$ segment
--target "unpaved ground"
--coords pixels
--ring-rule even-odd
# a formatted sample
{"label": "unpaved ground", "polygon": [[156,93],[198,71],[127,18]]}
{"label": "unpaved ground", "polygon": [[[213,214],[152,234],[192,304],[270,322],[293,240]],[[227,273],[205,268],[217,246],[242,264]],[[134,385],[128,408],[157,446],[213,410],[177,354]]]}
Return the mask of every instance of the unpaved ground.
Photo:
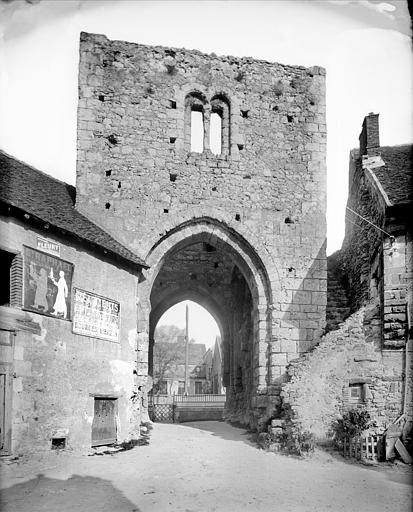
{"label": "unpaved ground", "polygon": [[406,467],[380,469],[351,464],[322,452],[308,460],[300,460],[258,450],[248,439],[246,432],[221,422],[199,422],[182,425],[155,424],[149,444],[112,455],[86,457],[54,452],[39,461],[16,464],[2,464],[2,512],[70,512],[170,512],[290,512],[371,512],[411,512],[412,498],[411,473]]}

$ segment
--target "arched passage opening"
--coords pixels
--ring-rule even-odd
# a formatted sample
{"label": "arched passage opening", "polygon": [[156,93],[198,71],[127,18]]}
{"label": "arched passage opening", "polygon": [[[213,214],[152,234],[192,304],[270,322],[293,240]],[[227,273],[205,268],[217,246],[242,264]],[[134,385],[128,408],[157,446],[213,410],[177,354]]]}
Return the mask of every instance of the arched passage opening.
{"label": "arched passage opening", "polygon": [[147,261],[151,265],[150,294],[149,341],[149,373],[153,372],[153,356],[154,330],[162,314],[175,303],[184,300],[192,300],[203,306],[212,314],[220,328],[222,339],[223,381],[227,394],[226,417],[255,427],[261,412],[257,410],[257,396],[265,392],[267,383],[268,352],[267,348],[270,334],[270,327],[268,319],[268,309],[271,299],[265,268],[256,255],[242,238],[223,226],[208,219],[201,219],[195,222],[180,226],[156,245],[148,256]]}
{"label": "arched passage opening", "polygon": [[[150,370],[153,380],[152,394],[178,395],[183,394],[195,395],[216,394],[222,394],[222,368],[221,331],[215,319],[204,307],[193,301],[186,300],[178,302],[164,312],[156,324],[153,335],[153,345],[152,364]],[[155,317],[159,316],[162,307],[155,312]]]}

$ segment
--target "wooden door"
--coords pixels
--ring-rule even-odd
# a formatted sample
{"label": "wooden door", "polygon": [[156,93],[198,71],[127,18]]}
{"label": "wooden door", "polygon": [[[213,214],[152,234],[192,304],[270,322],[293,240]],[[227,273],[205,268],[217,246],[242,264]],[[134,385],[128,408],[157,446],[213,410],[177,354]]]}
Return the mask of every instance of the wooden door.
{"label": "wooden door", "polygon": [[94,417],[92,425],[92,446],[97,446],[111,444],[115,443],[117,439],[116,424],[117,399],[111,398],[100,398],[95,397],[94,404]]}
{"label": "wooden door", "polygon": [[10,453],[11,441],[11,402],[12,390],[11,386],[12,382],[11,373],[10,369],[12,365],[5,363],[0,363],[0,455],[6,455]]}

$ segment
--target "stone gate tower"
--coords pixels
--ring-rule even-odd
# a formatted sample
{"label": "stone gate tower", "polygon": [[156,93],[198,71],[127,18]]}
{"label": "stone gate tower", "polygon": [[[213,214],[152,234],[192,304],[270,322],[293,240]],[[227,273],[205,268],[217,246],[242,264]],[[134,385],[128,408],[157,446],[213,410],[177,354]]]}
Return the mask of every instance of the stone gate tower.
{"label": "stone gate tower", "polygon": [[325,71],[318,67],[308,68],[271,63],[250,58],[220,57],[183,49],[152,47],[127,42],[107,40],[106,36],[82,33],[80,50],[77,169],[77,207],[143,258],[151,266],[137,292],[139,304],[139,332],[137,337],[138,383],[144,390],[150,373],[154,329],[159,318],[169,307],[182,300],[191,299],[204,306],[215,318],[220,328],[223,342],[225,384],[227,392],[226,416],[256,426],[265,419],[279,414],[280,392],[288,363],[311,349],[324,329],[326,300],[325,209],[326,205],[325,174]]}

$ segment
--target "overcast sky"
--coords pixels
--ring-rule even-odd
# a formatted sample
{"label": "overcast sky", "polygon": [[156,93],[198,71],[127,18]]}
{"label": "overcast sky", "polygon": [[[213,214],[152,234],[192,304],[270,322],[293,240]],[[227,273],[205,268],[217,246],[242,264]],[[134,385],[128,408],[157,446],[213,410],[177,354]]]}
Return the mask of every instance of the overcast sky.
{"label": "overcast sky", "polygon": [[327,69],[328,201],[327,213],[328,231],[328,254],[340,248],[343,236],[348,173],[348,156],[350,149],[357,146],[363,117],[370,112],[380,113],[380,133],[382,145],[402,144],[413,140],[412,106],[412,65],[410,41],[410,21],[406,1],[294,1],[184,1],[116,1],[46,0],[16,1],[0,2],[0,148],[37,168],[69,183],[75,184],[77,83],[79,31],[101,33],[110,38],[147,44],[181,47],[222,55],[247,56],[280,63],[309,66],[320,65]]}

